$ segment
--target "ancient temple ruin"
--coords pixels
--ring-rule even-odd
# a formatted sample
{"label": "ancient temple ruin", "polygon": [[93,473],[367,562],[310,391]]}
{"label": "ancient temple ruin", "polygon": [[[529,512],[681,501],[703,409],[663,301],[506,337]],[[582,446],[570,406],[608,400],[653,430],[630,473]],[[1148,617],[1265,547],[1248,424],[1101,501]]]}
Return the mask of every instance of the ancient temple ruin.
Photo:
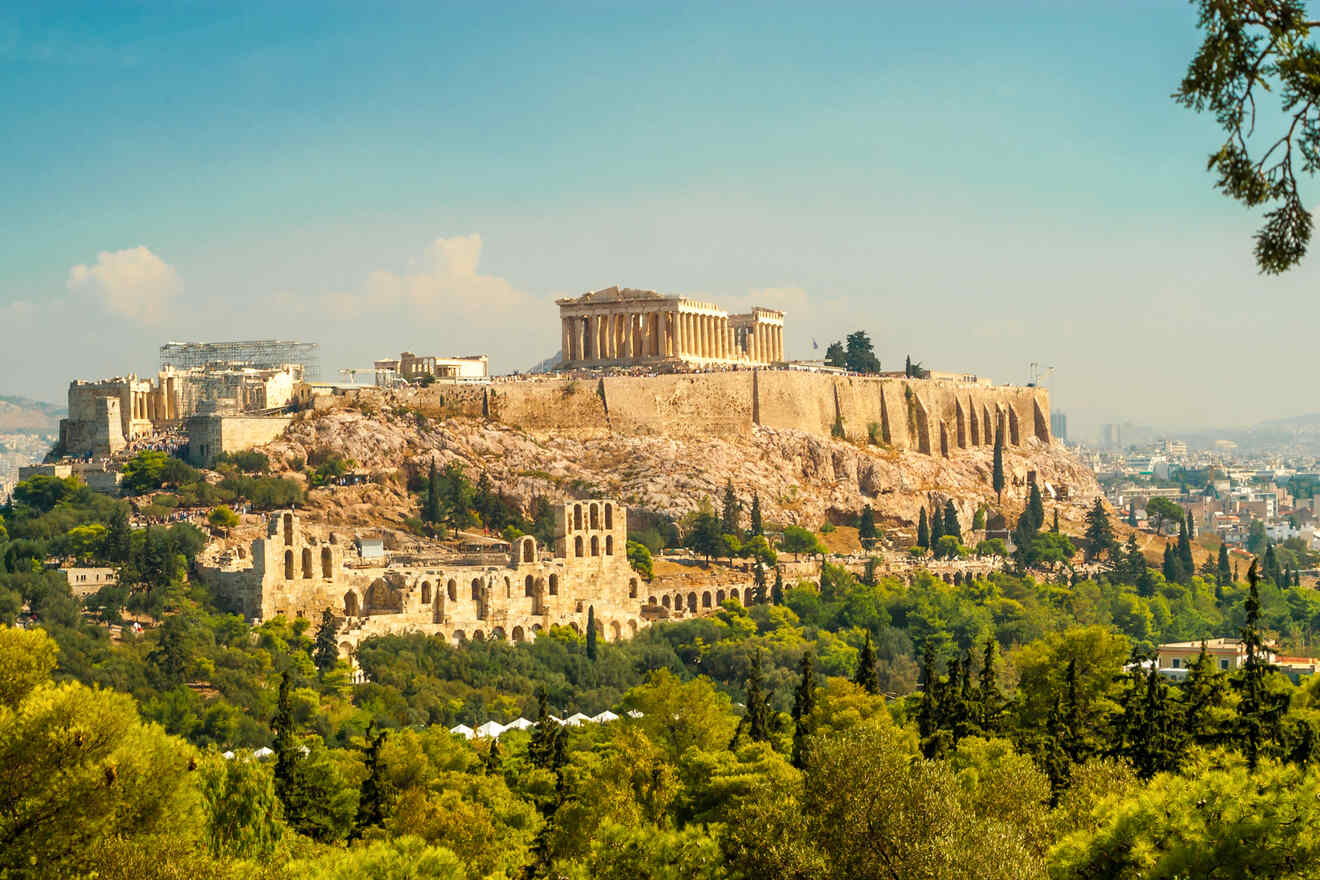
{"label": "ancient temple ruin", "polygon": [[643,365],[676,360],[698,365],[769,365],[783,360],[784,312],[758,307],[745,314],[730,315],[716,305],[679,296],[667,296],[651,291],[613,287],[557,301],[561,314],[563,366]]}

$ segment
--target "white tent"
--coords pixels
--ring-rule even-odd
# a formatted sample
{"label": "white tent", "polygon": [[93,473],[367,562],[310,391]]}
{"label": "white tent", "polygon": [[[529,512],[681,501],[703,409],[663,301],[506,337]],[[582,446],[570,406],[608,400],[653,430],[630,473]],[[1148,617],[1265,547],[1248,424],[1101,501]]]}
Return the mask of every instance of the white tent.
{"label": "white tent", "polygon": [[466,739],[471,740],[475,734],[473,729],[463,724],[459,724],[449,730],[450,733],[462,736]]}
{"label": "white tent", "polygon": [[592,721],[596,723],[605,723],[619,720],[619,716],[609,710],[605,710],[590,719]]}
{"label": "white tent", "polygon": [[593,719],[580,712],[576,713],[564,720],[564,725],[569,726],[579,726],[584,723],[593,721]]}
{"label": "white tent", "polygon": [[230,760],[235,757],[235,753],[232,751],[225,751],[222,755],[223,759]]}
{"label": "white tent", "polygon": [[634,719],[638,719],[644,717],[644,713],[638,710],[632,709],[634,710],[629,710],[625,713],[627,717]]}
{"label": "white tent", "polygon": [[254,750],[252,754],[254,758],[263,759],[273,756],[275,754],[274,750],[268,747],[261,747],[261,748]]}
{"label": "white tent", "polygon": [[477,728],[475,732],[477,736],[497,739],[504,731],[505,727],[498,722],[488,721]]}
{"label": "white tent", "polygon": [[561,726],[563,726],[565,722],[563,719],[550,713],[547,717],[552,721]]}
{"label": "white tent", "polygon": [[523,717],[519,717],[505,726],[505,731],[514,729],[521,730],[526,730],[535,726],[535,723]]}

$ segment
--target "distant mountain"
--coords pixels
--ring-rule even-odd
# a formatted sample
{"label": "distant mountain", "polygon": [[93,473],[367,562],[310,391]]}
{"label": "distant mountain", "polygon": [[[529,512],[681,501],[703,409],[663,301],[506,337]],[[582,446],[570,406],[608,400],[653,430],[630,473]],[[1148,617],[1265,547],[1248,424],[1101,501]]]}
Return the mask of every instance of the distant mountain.
{"label": "distant mountain", "polygon": [[58,405],[17,396],[8,396],[0,395],[0,432],[51,433],[58,431],[58,422],[66,413],[65,408]]}
{"label": "distant mountain", "polygon": [[556,353],[549,358],[540,362],[529,368],[526,372],[531,374],[546,373],[553,371],[556,366],[562,361],[562,351],[556,351]]}
{"label": "distant mountain", "polygon": [[1320,428],[1320,413],[1309,413],[1290,417],[1274,419],[1261,422],[1256,427],[1260,429],[1305,429]]}

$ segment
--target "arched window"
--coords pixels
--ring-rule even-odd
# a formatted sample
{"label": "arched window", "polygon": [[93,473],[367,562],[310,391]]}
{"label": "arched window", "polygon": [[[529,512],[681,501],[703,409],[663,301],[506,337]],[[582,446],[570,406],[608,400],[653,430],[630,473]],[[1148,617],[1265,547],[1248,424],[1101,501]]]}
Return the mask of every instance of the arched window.
{"label": "arched window", "polygon": [[648,605],[656,605],[656,600],[654,596],[649,596],[647,602]]}
{"label": "arched window", "polygon": [[710,608],[712,604],[710,591],[707,591],[702,593],[702,608]]}
{"label": "arched window", "polygon": [[421,592],[421,603],[425,605],[430,604],[432,600],[431,591],[431,584],[428,582],[423,582]]}
{"label": "arched window", "polygon": [[604,506],[604,527],[608,530],[613,529],[613,511],[612,504],[607,502]]}
{"label": "arched window", "polygon": [[610,641],[617,641],[621,635],[621,629],[620,624],[616,621],[611,621],[609,625],[610,637]]}
{"label": "arched window", "polygon": [[330,548],[327,546],[322,548],[321,557],[322,577],[326,579],[332,579],[333,575],[332,554]]}
{"label": "arched window", "polygon": [[463,630],[455,630],[453,634],[453,640],[455,645],[460,645],[466,640],[466,636]]}
{"label": "arched window", "polygon": [[597,536],[593,535],[590,540],[591,555],[595,557],[600,555],[599,539]]}
{"label": "arched window", "polygon": [[284,544],[289,547],[293,542],[293,519],[292,514],[288,513],[283,515],[284,535]]}
{"label": "arched window", "polygon": [[352,591],[347,591],[344,596],[345,615],[351,618],[360,616],[358,596]]}
{"label": "arched window", "polygon": [[313,566],[313,555],[311,549],[304,547],[302,553],[302,577],[305,579],[310,579],[314,577]]}
{"label": "arched window", "polygon": [[511,638],[514,643],[522,643],[525,639],[524,631],[521,626],[515,626],[511,632]]}
{"label": "arched window", "polygon": [[557,574],[551,574],[549,577],[548,590],[550,595],[558,595],[558,591],[559,583]]}
{"label": "arched window", "polygon": [[480,579],[474,578],[471,582],[471,600],[479,600],[481,597],[481,586]]}
{"label": "arched window", "polygon": [[525,579],[525,597],[533,597],[535,594],[535,584],[533,576],[529,574]]}
{"label": "arched window", "polygon": [[581,557],[584,555],[584,550],[583,539],[580,535],[575,538],[575,557]]}
{"label": "arched window", "polygon": [[605,539],[605,555],[613,555],[613,535],[607,535]]}
{"label": "arched window", "polygon": [[590,529],[600,529],[599,509],[597,504],[591,503],[589,506],[589,513]]}
{"label": "arched window", "polygon": [[715,600],[717,605],[722,604],[725,600],[725,594],[724,590],[717,590]]}
{"label": "arched window", "polygon": [[455,579],[449,579],[447,586],[447,593],[449,601],[453,602],[457,602],[457,587]]}
{"label": "arched window", "polygon": [[581,504],[574,504],[573,526],[574,530],[580,531],[583,527],[582,512]]}
{"label": "arched window", "polygon": [[695,592],[688,593],[687,602],[688,610],[694,612],[697,610],[697,596]]}
{"label": "arched window", "polygon": [[729,593],[730,598],[735,600],[739,600],[739,590],[735,588],[730,590],[730,595]]}
{"label": "arched window", "polygon": [[629,584],[629,598],[637,598],[638,592],[638,583],[637,578],[631,578]]}
{"label": "arched window", "polygon": [[667,609],[670,608],[671,604],[669,594],[664,594],[661,599],[661,606]]}
{"label": "arched window", "polygon": [[292,550],[286,550],[284,564],[284,576],[286,580],[291,580],[295,578],[295,568],[294,555]]}
{"label": "arched window", "polygon": [[522,556],[521,561],[525,563],[531,563],[536,561],[536,545],[534,537],[527,537],[522,540]]}

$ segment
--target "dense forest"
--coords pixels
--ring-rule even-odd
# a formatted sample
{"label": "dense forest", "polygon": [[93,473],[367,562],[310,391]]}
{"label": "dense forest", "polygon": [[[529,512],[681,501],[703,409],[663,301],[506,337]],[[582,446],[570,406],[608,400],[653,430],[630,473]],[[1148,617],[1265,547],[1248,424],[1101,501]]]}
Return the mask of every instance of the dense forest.
{"label": "dense forest", "polygon": [[[1085,579],[1062,568],[945,581],[922,572],[909,581],[822,564],[816,577],[767,589],[765,603],[727,602],[710,617],[655,624],[630,641],[608,643],[556,627],[532,644],[450,643],[417,634],[377,638],[360,646],[358,676],[336,654],[333,619],[248,622],[224,613],[187,574],[204,536],[188,524],[129,529],[124,504],[70,483],[29,483],[5,512],[0,541],[0,619],[27,627],[0,627],[0,877],[196,878],[623,877],[767,878],[1312,877],[1320,870],[1312,832],[1320,823],[1320,778],[1313,766],[1319,715],[1314,681],[1293,682],[1268,664],[1267,645],[1300,654],[1312,646],[1320,600],[1275,570],[1237,582],[1226,567],[1151,569],[1118,546],[1105,552],[1107,574]],[[1158,676],[1148,658],[1158,642],[1240,635],[1250,648],[1245,668],[1223,673],[1202,658],[1179,683]],[[117,565],[124,583],[78,604],[61,574],[42,570],[49,552]],[[464,740],[447,729],[522,716],[542,723],[491,739]],[[611,709],[620,719],[562,728],[548,717]],[[154,618],[159,624],[109,635],[126,608]]]}

